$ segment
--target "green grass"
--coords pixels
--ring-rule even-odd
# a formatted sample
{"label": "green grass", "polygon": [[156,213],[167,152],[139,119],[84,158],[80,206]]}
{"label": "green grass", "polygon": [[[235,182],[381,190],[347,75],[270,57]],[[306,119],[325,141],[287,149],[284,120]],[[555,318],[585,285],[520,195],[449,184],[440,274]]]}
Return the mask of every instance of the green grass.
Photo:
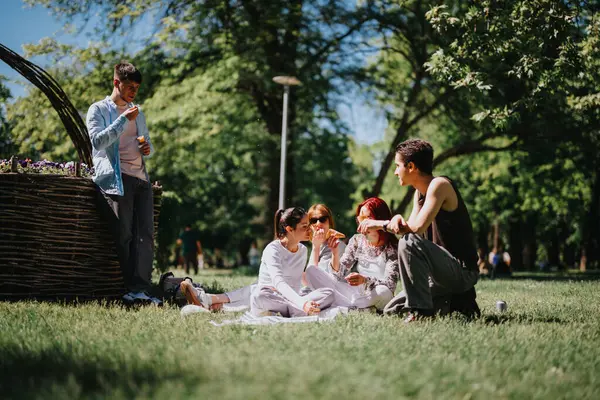
{"label": "green grass", "polygon": [[[176,307],[126,309],[122,307],[89,303],[77,305],[32,302],[0,303],[0,398],[152,398],[163,399],[194,398],[198,399],[259,398],[300,399],[327,398],[385,399],[392,398],[509,398],[513,399],[536,398],[600,399],[600,282],[514,280],[510,281],[483,281],[478,284],[478,298],[484,317],[468,324],[457,317],[404,325],[401,319],[360,313],[341,318],[331,323],[252,327],[240,326],[214,327],[207,321],[233,318],[232,314],[196,314],[182,320]],[[203,271],[198,280],[230,289],[252,282],[252,277]],[[508,302],[508,311],[502,315],[494,312],[497,298]]]}

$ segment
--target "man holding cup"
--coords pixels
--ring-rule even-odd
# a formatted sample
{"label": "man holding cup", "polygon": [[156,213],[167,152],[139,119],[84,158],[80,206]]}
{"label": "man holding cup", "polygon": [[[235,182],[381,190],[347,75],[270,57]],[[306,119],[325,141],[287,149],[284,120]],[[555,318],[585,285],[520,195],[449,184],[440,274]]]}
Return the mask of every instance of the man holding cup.
{"label": "man holding cup", "polygon": [[133,104],[142,81],[141,72],[128,62],[122,62],[114,66],[113,93],[89,108],[86,121],[93,149],[94,181],[109,204],[118,220],[112,223],[115,231],[118,255],[125,283],[128,293],[123,296],[124,301],[132,303],[136,302],[149,303],[160,305],[161,301],[149,295],[154,250],[153,237],[153,197],[151,185],[145,166],[144,157],[153,154],[153,148],[144,116],[139,106]]}

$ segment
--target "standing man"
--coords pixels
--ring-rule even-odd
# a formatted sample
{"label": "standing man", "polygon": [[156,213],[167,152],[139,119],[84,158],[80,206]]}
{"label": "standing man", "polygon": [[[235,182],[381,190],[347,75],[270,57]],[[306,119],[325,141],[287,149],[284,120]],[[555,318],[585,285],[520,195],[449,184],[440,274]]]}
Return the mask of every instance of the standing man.
{"label": "standing man", "polygon": [[181,246],[183,255],[186,274],[190,274],[190,266],[194,268],[194,274],[198,274],[199,265],[198,256],[202,255],[202,249],[200,241],[197,236],[196,232],[191,229],[191,225],[187,224],[183,233],[178,237],[177,244]]}
{"label": "standing man", "polygon": [[[398,247],[400,275],[404,291],[389,303],[399,302],[400,297],[404,303],[402,308],[410,312],[406,321],[411,322],[419,316],[429,316],[435,314],[434,298],[449,296],[459,299],[455,307],[470,315],[479,315],[479,309],[476,303],[474,286],[478,279],[477,254],[471,220],[464,202],[454,182],[446,177],[434,177],[432,173],[433,167],[433,149],[430,143],[417,139],[411,139],[399,144],[396,149],[395,160],[396,169],[394,173],[402,186],[410,185],[416,188],[413,200],[413,209],[407,221],[400,214],[387,221],[364,220],[357,229],[364,234],[370,227],[402,235]],[[393,277],[393,271],[389,271],[389,275]]]}
{"label": "standing man", "polygon": [[112,94],[89,108],[86,121],[93,149],[94,181],[110,205],[118,219],[114,224],[118,254],[127,292],[123,297],[123,301],[152,303],[158,305],[162,303],[159,299],[150,296],[148,292],[151,287],[151,277],[154,247],[153,240],[153,194],[143,157],[152,155],[153,151],[144,115],[134,101],[142,81],[142,74],[129,62],[122,62],[114,66]]}

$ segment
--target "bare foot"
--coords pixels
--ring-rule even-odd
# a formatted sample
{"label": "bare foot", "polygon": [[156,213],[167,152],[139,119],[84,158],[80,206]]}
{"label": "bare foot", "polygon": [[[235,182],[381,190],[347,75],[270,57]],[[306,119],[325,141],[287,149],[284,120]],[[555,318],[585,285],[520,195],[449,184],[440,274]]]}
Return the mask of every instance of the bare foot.
{"label": "bare foot", "polygon": [[202,306],[202,305],[195,292],[195,288],[193,287],[192,283],[187,280],[184,281],[180,283],[180,289],[185,296],[188,303],[189,304],[193,304],[198,306]]}

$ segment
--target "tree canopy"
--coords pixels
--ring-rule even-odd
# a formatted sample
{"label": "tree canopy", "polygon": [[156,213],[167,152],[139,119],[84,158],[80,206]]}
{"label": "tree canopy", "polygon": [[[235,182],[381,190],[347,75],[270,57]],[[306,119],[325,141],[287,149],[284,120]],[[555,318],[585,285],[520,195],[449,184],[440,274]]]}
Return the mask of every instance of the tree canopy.
{"label": "tree canopy", "polygon": [[[277,206],[283,89],[271,80],[276,75],[295,75],[303,84],[291,89],[286,204],[306,206],[321,201],[332,208],[342,231],[354,232],[353,205],[367,196],[383,196],[399,214],[408,211],[413,190],[399,187],[391,171],[396,144],[411,137],[422,137],[434,143],[436,172],[454,177],[465,197],[484,251],[501,240],[515,253],[516,266],[532,268],[537,257],[561,264],[589,266],[600,261],[600,162],[599,158],[600,62],[599,1],[578,2],[545,0],[523,2],[493,1],[368,0],[359,2],[310,0],[294,2],[267,0],[152,1],[26,0],[27,4],[46,6],[56,18],[93,31],[96,40],[84,49],[47,39],[26,47],[27,56],[44,54],[54,61],[49,69],[83,115],[92,103],[111,93],[112,64],[125,57],[142,69],[145,78],[139,96],[158,152],[148,163],[152,179],[161,181],[166,190],[159,235],[160,263],[164,263],[177,231],[187,223],[194,223],[208,247],[234,249],[245,255],[251,240],[272,236],[271,219]],[[31,88],[25,96],[6,104],[6,117],[1,113],[0,151],[32,158],[75,160],[75,152],[43,94]],[[338,105],[352,101],[347,93],[362,93],[386,113],[388,126],[384,136],[371,146],[356,142],[338,115]],[[6,103],[9,93],[0,85],[0,102]]]}

